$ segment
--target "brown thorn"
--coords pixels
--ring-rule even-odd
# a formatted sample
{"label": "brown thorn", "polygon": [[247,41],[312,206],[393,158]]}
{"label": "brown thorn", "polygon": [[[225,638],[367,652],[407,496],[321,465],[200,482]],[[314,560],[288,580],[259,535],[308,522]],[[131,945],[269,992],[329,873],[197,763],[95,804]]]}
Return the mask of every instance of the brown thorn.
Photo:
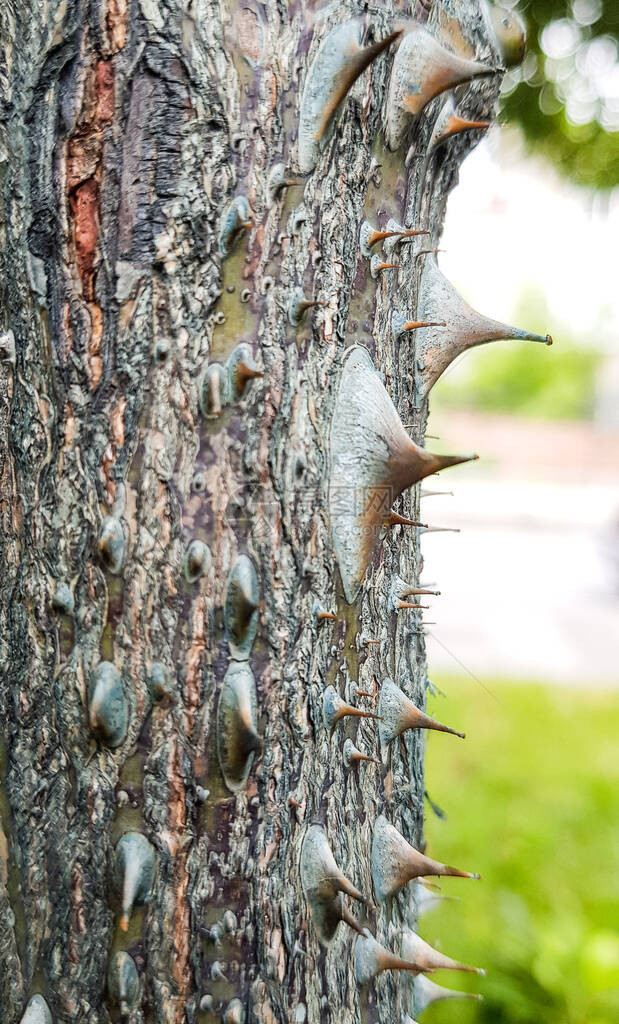
{"label": "brown thorn", "polygon": [[408,588],[401,593],[402,598],[415,595],[421,595],[440,596],[440,592],[427,589],[419,588]]}
{"label": "brown thorn", "polygon": [[302,313],[311,308],[327,305],[326,301],[318,300],[305,300],[298,303],[298,310]]}
{"label": "brown thorn", "polygon": [[413,237],[421,235],[429,235],[430,231],[427,229],[408,229],[398,234],[401,240],[409,237]]}
{"label": "brown thorn", "polygon": [[372,718],[377,720],[381,720],[382,716],[379,716],[374,713],[361,710],[350,705],[346,705],[346,709],[342,717],[347,716]]}
{"label": "brown thorn", "polygon": [[374,231],[369,237],[366,243],[368,249],[378,242],[385,239],[393,237],[399,237],[401,232],[389,231]]}
{"label": "brown thorn", "polygon": [[402,328],[402,331],[408,331],[420,328],[431,327],[435,326],[446,327],[447,325],[445,321],[439,322],[417,321],[406,321]]}
{"label": "brown thorn", "polygon": [[387,528],[392,527],[397,525],[427,528],[426,525],[406,518],[393,511],[391,511],[383,520],[383,526]]}
{"label": "brown thorn", "polygon": [[338,76],[338,86],[324,108],[320,123],[314,137],[317,142],[322,139],[332,118],[343,100],[354,83],[368,66],[386,49],[404,33],[401,29],[392,33],[383,39],[357,51],[351,58],[347,66],[340,69]]}
{"label": "brown thorn", "polygon": [[437,254],[446,250],[441,249],[437,248],[435,249],[431,249],[421,250],[414,255],[414,260],[416,261],[418,257],[427,254]]}

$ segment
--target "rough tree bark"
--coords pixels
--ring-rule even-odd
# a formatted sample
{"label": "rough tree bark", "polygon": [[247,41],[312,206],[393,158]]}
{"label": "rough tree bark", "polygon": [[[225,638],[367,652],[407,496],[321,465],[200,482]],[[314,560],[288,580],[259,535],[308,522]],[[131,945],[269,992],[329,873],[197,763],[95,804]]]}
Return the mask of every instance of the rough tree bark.
{"label": "rough tree bark", "polygon": [[[393,1022],[409,1011],[410,979],[387,972],[361,994],[354,974],[354,932],[342,923],[328,950],[318,943],[299,878],[300,849],[309,822],[322,821],[338,864],[361,891],[369,895],[371,826],[381,812],[416,846],[423,845],[423,733],[409,731],[382,762],[374,720],[343,720],[331,734],[323,720],[323,692],[331,683],[346,701],[375,712],[374,681],[390,676],[421,706],[427,686],[421,620],[394,614],[388,598],[395,574],[415,585],[421,568],[417,531],[397,525],[376,550],[355,603],[346,603],[333,552],[328,511],[329,432],[343,354],[352,343],[366,345],[411,436],[422,444],[427,407],[415,403],[414,341],[391,335],[391,310],[415,315],[421,249],[437,247],[446,198],[478,133],[456,136],[425,161],[403,162],[410,142],[423,154],[442,100],[434,100],[398,152],[384,147],[385,101],[394,46],[371,63],[350,91],[314,171],[300,177],[296,145],[302,88],[310,61],[331,26],[362,15],[366,41],[384,39],[399,18],[415,16],[453,51],[498,66],[498,56],[477,0],[443,0],[434,6],[345,2],[320,9],[311,2],[184,0],[3,0],[0,10],[0,213],[1,221],[0,332],[13,331],[16,352],[0,361],[1,664],[0,685],[0,1016],[3,1024],[18,1022],[34,992],[44,995],[56,1024],[120,1020],[105,977],[113,953],[127,949],[138,967],[142,992],[126,1017],[133,1023],[216,1021],[235,997],[243,1007],[231,1022]],[[256,566],[260,595],[258,632],[248,660],[257,683],[258,749],[246,785],[233,794],[224,784],[217,755],[216,708],[231,658],[223,614],[228,574],[242,553]],[[125,933],[114,874],[115,844],[128,830],[145,834],[157,853],[151,900],[134,910]],[[263,374],[213,419],[200,412],[205,367],[223,363],[245,341]],[[120,676],[129,721],[117,747],[93,733],[91,679],[99,662],[112,662]],[[358,244],[364,218],[383,228],[389,218],[431,231],[398,247],[399,270],[373,277]],[[393,928],[414,920],[414,905],[402,894],[389,906],[354,908],[382,943],[393,949]],[[218,242],[226,209],[237,195],[248,198],[251,223],[224,259]],[[492,117],[500,75],[465,88],[459,108],[471,116]],[[195,583],[186,578],[186,550],[195,539],[207,543],[212,559]],[[287,312],[298,287],[324,303],[294,327]],[[341,753],[346,736],[377,760],[347,771]],[[302,184],[269,192],[269,173],[279,163]],[[411,488],[395,508],[418,520],[420,488]],[[107,516],[120,522],[121,538],[101,539]],[[339,622],[317,618],[315,602],[338,614]],[[217,374],[202,403],[213,412]]]}

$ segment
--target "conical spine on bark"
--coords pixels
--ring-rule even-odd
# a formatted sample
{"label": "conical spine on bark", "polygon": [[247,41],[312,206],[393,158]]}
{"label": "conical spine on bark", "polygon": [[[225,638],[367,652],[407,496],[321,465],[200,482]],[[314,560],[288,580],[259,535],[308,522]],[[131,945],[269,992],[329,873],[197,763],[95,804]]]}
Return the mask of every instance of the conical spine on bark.
{"label": "conical spine on bark", "polygon": [[107,570],[116,576],[121,573],[125,555],[125,540],[123,528],[119,519],[114,516],[107,516],[102,523],[98,541],[98,548],[101,559]]}
{"label": "conical spine on bark", "polygon": [[129,832],[124,834],[118,842],[115,849],[115,869],[116,883],[121,895],[121,909],[120,928],[124,931],[128,930],[130,917],[135,906],[145,904],[150,900],[154,878],[155,860],[155,852],[153,846],[142,833]]}
{"label": "conical spine on bark", "polygon": [[255,752],[262,750],[262,742],[257,730],[257,702],[255,682],[252,670],[246,661],[232,661],[224,678],[217,711],[217,753],[225,784],[230,791],[236,792],[245,787]]}
{"label": "conical spine on bark", "polygon": [[550,335],[543,336],[506,325],[483,316],[470,307],[440,271],[435,256],[431,255],[425,262],[421,278],[418,303],[419,317],[429,320],[445,320],[446,329],[430,327],[417,332],[415,339],[415,349],[418,372],[418,393],[420,400],[424,400],[432,386],[454,359],[468,349],[494,340],[505,339],[528,340],[548,345],[553,344]]}
{"label": "conical spine on bark", "polygon": [[332,730],[340,719],[348,716],[352,717],[377,718],[376,714],[368,712],[348,704],[339,696],[333,686],[329,686],[325,691],[323,697],[323,715],[326,726]]}
{"label": "conical spine on bark", "polygon": [[486,131],[491,125],[491,121],[466,119],[458,115],[453,97],[449,96],[443,105],[436,120],[428,146],[428,154],[446,140],[454,135],[473,130]]}
{"label": "conical spine on bark", "polygon": [[343,921],[360,934],[362,934],[362,928],[345,906],[342,893],[358,901],[365,902],[364,896],[345,876],[338,866],[329,844],[324,828],[319,825],[311,825],[302,843],[300,866],[301,883],[318,936],[322,944],[329,945],[333,939],[340,921]]}
{"label": "conical spine on bark", "polygon": [[103,661],[99,663],[91,673],[89,687],[89,722],[93,734],[100,742],[113,749],[121,745],[125,738],[127,730],[129,710],[119,673],[112,663]]}
{"label": "conical spine on bark", "polygon": [[365,929],[362,935],[357,938],[355,945],[355,974],[357,982],[361,987],[370,984],[379,973],[388,970],[402,970],[417,974],[425,968],[415,962],[397,956],[383,946]]}
{"label": "conical spine on bark", "polygon": [[123,951],[119,951],[112,956],[108,968],[107,977],[108,991],[113,1003],[119,1007],[121,1014],[126,1015],[138,1005],[140,993],[140,984],[138,972],[133,958],[127,953]]}
{"label": "conical spine on bark", "polygon": [[301,288],[296,288],[292,293],[287,310],[289,323],[296,327],[300,325],[307,311],[313,308],[327,304],[321,300],[308,299]]}
{"label": "conical spine on bark", "polygon": [[222,1019],[223,1024],[244,1024],[245,1014],[245,1009],[243,1003],[238,998],[234,998],[227,1006]]}
{"label": "conical spine on bark", "polygon": [[358,749],[350,738],[347,738],[344,744],[343,751],[343,759],[347,768],[351,768],[354,764],[364,762],[378,763],[375,759],[368,755],[363,753]]}
{"label": "conical spine on bark", "polygon": [[386,141],[390,149],[395,150],[401,145],[411,120],[416,118],[430,101],[441,93],[479,77],[495,73],[493,69],[475,61],[465,59],[449,52],[422,26],[416,25],[404,35],[393,61],[387,103]]}
{"label": "conical spine on bark", "polygon": [[251,218],[251,212],[247,198],[243,196],[238,196],[232,200],[223,213],[219,236],[219,248],[221,256],[226,259],[231,253],[243,231],[250,229],[252,225]]}
{"label": "conical spine on bark", "polygon": [[210,364],[203,373],[200,383],[199,392],[199,402],[201,411],[205,418],[215,419],[221,416],[230,399],[230,391],[229,378],[225,368],[222,364],[216,362]]}
{"label": "conical spine on bark", "polygon": [[53,1024],[53,1019],[47,1003],[43,996],[39,994],[35,994],[29,1001],[27,1005],[23,1016],[22,1016],[20,1024]]}
{"label": "conical spine on bark", "polygon": [[281,192],[290,187],[300,186],[304,183],[296,179],[292,179],[287,177],[284,164],[278,163],[273,166],[269,174],[267,181],[267,206],[274,206]]}
{"label": "conical spine on bark", "polygon": [[482,4],[482,10],[486,15],[487,22],[492,33],[495,37],[500,54],[503,67],[508,68],[515,67],[522,63],[526,50],[526,28],[522,19],[516,11],[499,5],[491,4],[485,0]]}
{"label": "conical spine on bark", "polygon": [[459,456],[436,455],[418,447],[408,435],[366,349],[360,346],[353,346],[345,354],[331,426],[331,457],[329,491],[329,507],[334,547],[347,600],[350,604],[357,595],[394,500],[406,489],[425,477],[448,467],[474,459],[475,455]]}
{"label": "conical spine on bark", "polygon": [[357,79],[369,65],[375,59],[401,35],[401,31],[393,32],[385,38],[364,48],[360,45],[364,20],[357,18],[336,26],[330,30],[322,41],[311,63],[305,81],[301,103],[298,137],[298,163],[302,172],[311,172],[318,161],[321,145],[340,105]]}
{"label": "conical spine on bark", "polygon": [[[449,733],[465,739],[465,734],[448,727],[432,718],[416,706],[396,684],[388,678],[383,681],[380,692],[378,710],[380,718],[379,733],[382,744],[389,744],[398,736],[405,731],[411,729],[426,729]],[[401,602],[399,607],[409,607]]]}
{"label": "conical spine on bark", "polygon": [[413,243],[417,236],[423,236],[431,234],[429,229],[421,228],[407,228],[394,218],[389,218],[386,225],[386,230],[387,234],[384,243],[384,247],[385,253],[390,254],[394,251],[397,246],[405,242]]}
{"label": "conical spine on bark", "polygon": [[412,881],[411,888],[411,894],[413,898],[418,918],[430,912],[444,902],[458,899],[457,897],[449,896],[437,890],[436,885],[429,888],[424,879],[417,879]]}
{"label": "conical spine on bark", "polygon": [[365,258],[369,259],[373,256],[372,249],[378,242],[397,236],[400,233],[389,229],[383,230],[376,228],[366,219],[361,226],[359,240],[361,253]]}
{"label": "conical spine on bark", "polygon": [[256,634],[258,622],[259,593],[258,580],[255,568],[250,558],[242,553],[236,560],[228,576],[224,608],[224,626],[232,658],[236,660],[246,660],[249,656]]}
{"label": "conical spine on bark", "polygon": [[226,370],[228,378],[228,393],[232,402],[240,401],[244,397],[246,389],[252,380],[262,378],[264,374],[255,363],[251,347],[248,343],[243,342],[236,347],[228,359],[226,365]]}
{"label": "conical spine on bark", "polygon": [[411,929],[405,928],[402,934],[402,954],[404,958],[416,962],[425,971],[432,971],[440,969],[446,969],[478,974],[484,976],[486,972],[482,969],[466,965],[443,954],[434,948]]}
{"label": "conical spine on bark", "polygon": [[481,1000],[482,996],[476,993],[472,993],[449,989],[435,983],[423,974],[419,974],[414,980],[413,985],[414,996],[413,997],[414,1011],[416,1015],[420,1014],[430,1005],[435,1002],[446,999],[466,998],[471,999]]}
{"label": "conical spine on bark", "polygon": [[376,897],[379,902],[383,902],[405,886],[412,879],[428,876],[452,876],[479,879],[480,875],[468,873],[433,860],[416,850],[382,814],[376,821],[373,832],[371,855],[372,878]]}

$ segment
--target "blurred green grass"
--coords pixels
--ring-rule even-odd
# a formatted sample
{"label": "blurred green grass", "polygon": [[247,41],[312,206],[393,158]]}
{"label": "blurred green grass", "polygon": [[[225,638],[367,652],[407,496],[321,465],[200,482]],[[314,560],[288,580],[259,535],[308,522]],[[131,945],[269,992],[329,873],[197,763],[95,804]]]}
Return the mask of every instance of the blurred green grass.
{"label": "blurred green grass", "polygon": [[442,971],[434,980],[449,987],[483,991],[485,1003],[448,1002],[431,1006],[422,1019],[428,1024],[481,1022],[531,1024],[616,1024],[619,1020],[619,758],[618,753],[619,703],[614,692],[485,681],[497,701],[471,680],[436,677],[436,682],[450,699],[430,698],[430,710],[440,719],[468,734],[464,743],[440,734],[428,734],[426,784],[431,799],[449,815],[442,821],[426,807],[426,836],[431,857],[483,875],[480,883],[456,879],[442,879],[442,892],[462,899],[447,903],[421,919],[420,935],[449,955],[488,970],[485,980]]}

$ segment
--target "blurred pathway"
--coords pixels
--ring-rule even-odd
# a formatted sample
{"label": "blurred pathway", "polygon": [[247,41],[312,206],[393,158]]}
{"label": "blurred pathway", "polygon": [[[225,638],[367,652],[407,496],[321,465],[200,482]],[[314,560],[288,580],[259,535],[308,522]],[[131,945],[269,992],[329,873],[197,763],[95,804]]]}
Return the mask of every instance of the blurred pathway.
{"label": "blurred pathway", "polygon": [[589,425],[531,423],[504,417],[451,413],[434,417],[428,432],[440,434],[442,450],[478,450],[482,456],[480,462],[432,479],[438,489],[454,488],[454,497],[427,497],[422,502],[422,519],[434,525],[461,527],[461,534],[428,534],[423,538],[424,580],[435,582],[442,596],[433,600],[427,644],[430,670],[461,672],[454,656],[479,678],[494,676],[570,683],[583,686],[619,685],[619,435],[599,432]]}

